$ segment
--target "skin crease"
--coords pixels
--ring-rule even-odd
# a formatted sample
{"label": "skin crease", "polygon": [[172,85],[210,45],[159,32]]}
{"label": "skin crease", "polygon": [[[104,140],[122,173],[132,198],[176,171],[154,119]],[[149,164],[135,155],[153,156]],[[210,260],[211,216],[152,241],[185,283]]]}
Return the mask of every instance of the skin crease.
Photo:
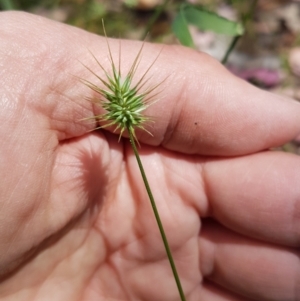
{"label": "skin crease", "polygon": [[[77,76],[99,84],[97,80],[82,64],[87,65],[102,77],[103,73],[88,51],[93,53],[106,69],[110,67],[105,39],[76,28],[20,12],[0,13],[0,72],[1,84],[0,111],[1,127],[0,168],[2,175],[0,185],[0,299],[29,301],[94,301],[180,300],[136,162],[127,139],[123,137],[118,144],[118,136],[107,130],[92,131],[96,124],[81,120],[102,111],[85,98],[96,96],[79,81]],[[138,131],[137,135],[141,144],[140,153],[170,244],[186,296],[188,301],[300,300],[300,268],[299,261],[300,229],[300,158],[295,155],[267,150],[292,139],[300,133],[300,105],[294,101],[260,90],[235,77],[216,61],[208,56],[180,46],[164,46],[145,43],[136,77],[140,77],[159,54],[158,58],[147,75],[150,87],[160,83],[158,99],[146,112],[156,122],[148,127],[154,137]],[[141,42],[121,41],[122,70],[128,70],[141,46]],[[118,61],[119,44],[117,40],[109,39],[113,56]]]}

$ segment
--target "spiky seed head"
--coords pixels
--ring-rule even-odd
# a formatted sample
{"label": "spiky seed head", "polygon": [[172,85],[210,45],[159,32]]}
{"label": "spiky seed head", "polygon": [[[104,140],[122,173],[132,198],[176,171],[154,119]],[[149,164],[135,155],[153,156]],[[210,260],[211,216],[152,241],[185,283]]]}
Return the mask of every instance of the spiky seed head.
{"label": "spiky seed head", "polygon": [[144,86],[146,82],[145,77],[148,72],[158,57],[158,56],[148,68],[144,74],[137,83],[133,86],[133,78],[139,64],[140,58],[144,43],[142,45],[129,71],[126,76],[121,76],[121,71],[120,62],[121,58],[119,56],[119,65],[117,69],[113,59],[110,47],[107,40],[110,61],[111,65],[111,72],[105,70],[101,63],[96,58],[92,53],[92,55],[105,74],[105,79],[99,76],[89,68],[84,66],[97,77],[105,88],[102,88],[88,81],[82,80],[86,85],[99,94],[100,97],[96,99],[96,103],[100,105],[105,111],[105,113],[100,115],[95,116],[92,118],[101,122],[106,121],[105,125],[98,127],[103,128],[110,126],[115,126],[115,131],[119,129],[120,133],[119,140],[125,130],[130,130],[136,140],[135,132],[135,128],[139,128],[151,134],[144,126],[145,122],[151,119],[144,114],[144,110],[153,102],[148,96],[157,86],[147,89],[143,93],[140,91]]}

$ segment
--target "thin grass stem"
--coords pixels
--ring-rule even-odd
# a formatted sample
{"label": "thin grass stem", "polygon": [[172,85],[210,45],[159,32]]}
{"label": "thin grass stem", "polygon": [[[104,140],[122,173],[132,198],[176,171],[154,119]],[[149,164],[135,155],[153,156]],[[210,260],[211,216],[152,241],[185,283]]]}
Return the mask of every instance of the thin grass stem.
{"label": "thin grass stem", "polygon": [[171,0],[164,0],[163,4],[162,4],[156,8],[155,12],[152,16],[148,22],[144,31],[141,37],[141,40],[145,40],[146,37],[149,32],[154,24],[157,20],[163,11],[164,11],[168,4]]}
{"label": "thin grass stem", "polygon": [[[248,21],[252,20],[254,15],[256,5],[257,5],[258,0],[253,0],[250,6],[249,12],[246,14],[242,16],[242,23],[245,29],[247,26]],[[221,62],[224,66],[226,64],[229,57],[229,56],[234,49],[241,37],[242,36],[238,35],[233,38]]]}
{"label": "thin grass stem", "polygon": [[129,135],[130,142],[136,158],[142,177],[148,195],[150,200],[151,204],[155,217],[164,245],[170,265],[174,276],[181,300],[182,301],[186,301],[185,297],[177,271],[169,245],[163,226],[160,217],[159,213],[157,209],[155,201],[149,184],[138,152],[135,141],[135,135],[134,130],[131,125],[127,125],[127,128]]}
{"label": "thin grass stem", "polygon": [[235,36],[232,40],[221,62],[224,66],[226,64],[229,57],[229,56],[235,47],[237,43],[241,37],[240,35],[236,36]]}

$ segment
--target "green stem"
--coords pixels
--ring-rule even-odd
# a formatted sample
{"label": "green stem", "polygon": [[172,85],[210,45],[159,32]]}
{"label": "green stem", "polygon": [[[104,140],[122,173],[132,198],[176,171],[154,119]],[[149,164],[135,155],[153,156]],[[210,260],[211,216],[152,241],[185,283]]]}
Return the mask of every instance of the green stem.
{"label": "green stem", "polygon": [[141,35],[141,40],[145,40],[146,37],[153,25],[156,21],[162,12],[163,12],[167,5],[170,0],[165,0],[164,3],[157,7],[154,13],[148,22],[142,36]]}
{"label": "green stem", "polygon": [[156,204],[149,185],[143,166],[136,146],[133,129],[131,126],[127,126],[128,134],[129,132],[129,137],[135,156],[142,176],[144,183],[146,189],[148,194],[158,227],[162,238],[169,262],[171,266],[172,270],[176,283],[179,293],[181,300],[182,301],[186,301],[185,297],[177,271],[172,255],[168,242],[160,217],[157,209]]}
{"label": "green stem", "polygon": [[228,49],[227,50],[225,55],[221,62],[225,65],[228,59],[228,58],[232,51],[235,47],[237,43],[241,36],[239,35],[240,36],[235,36],[232,41]]}
{"label": "green stem", "polygon": [[[250,7],[249,11],[246,15],[242,16],[242,23],[245,28],[249,20],[253,19],[253,17],[258,0],[253,0]],[[226,52],[226,53],[221,62],[225,65],[227,62],[229,56],[235,47],[241,36],[239,35],[240,36],[235,36],[232,40]]]}

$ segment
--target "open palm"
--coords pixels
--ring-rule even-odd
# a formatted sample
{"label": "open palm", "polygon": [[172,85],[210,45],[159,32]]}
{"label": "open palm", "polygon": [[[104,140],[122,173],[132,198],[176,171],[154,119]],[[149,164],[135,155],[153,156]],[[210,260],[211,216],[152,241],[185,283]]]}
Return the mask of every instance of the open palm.
{"label": "open palm", "polygon": [[[180,300],[161,239],[135,159],[127,139],[123,137],[119,144],[117,136],[105,130],[90,132],[96,125],[81,120],[96,113],[99,109],[84,98],[93,93],[78,82],[74,75],[96,81],[78,61],[97,69],[87,48],[108,68],[106,43],[104,39],[72,27],[22,13],[1,13],[0,18],[1,68],[0,157],[2,176],[0,187],[0,300],[100,301],[105,300]],[[208,56],[184,48],[165,46],[150,72],[151,81],[154,86],[168,77],[161,87],[160,100],[146,111],[156,120],[152,128],[153,138],[146,133],[137,133],[141,144],[140,153],[170,244],[187,300],[300,300],[299,234],[300,208],[300,160],[298,156],[267,150],[294,138],[300,131],[300,104],[259,90],[236,78]],[[161,46],[148,44],[143,51],[141,74],[145,71],[160,50]],[[122,41],[122,48],[125,64],[130,65],[140,46],[138,42]],[[113,55],[117,56],[118,42],[111,40]]]}

